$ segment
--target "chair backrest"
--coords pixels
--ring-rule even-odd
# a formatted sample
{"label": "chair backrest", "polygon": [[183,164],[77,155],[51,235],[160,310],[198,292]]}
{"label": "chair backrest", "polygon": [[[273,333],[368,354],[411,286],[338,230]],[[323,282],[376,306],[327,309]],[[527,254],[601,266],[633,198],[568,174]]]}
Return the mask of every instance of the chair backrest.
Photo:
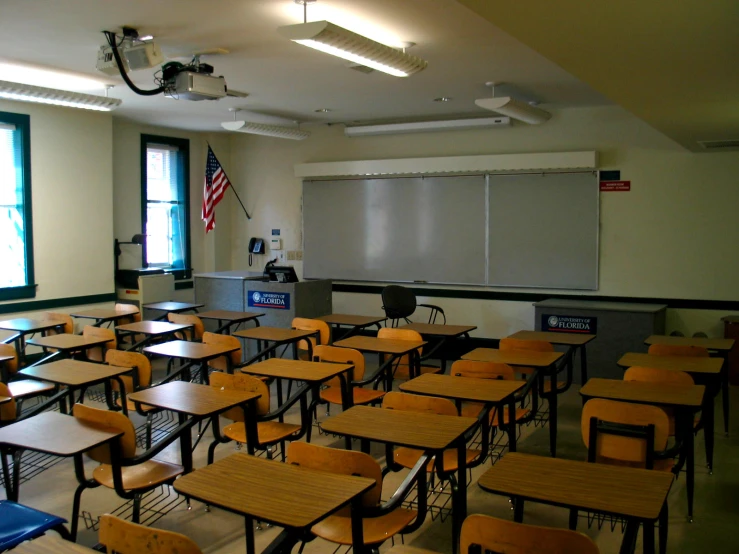
{"label": "chair backrest", "polygon": [[53,335],[63,333],[74,334],[75,328],[73,318],[69,314],[50,312],[46,312],[43,317],[44,321],[52,320],[53,321],[59,321],[63,327],[61,331],[54,329],[47,330],[45,333],[48,335]]}
{"label": "chair backrest", "polygon": [[168,322],[176,324],[188,325],[192,326],[191,328],[175,334],[176,337],[182,340],[201,341],[204,331],[204,325],[202,321],[198,316],[190,314],[185,314],[167,313]]}
{"label": "chair backrest", "polygon": [[449,399],[397,392],[389,392],[383,397],[382,408],[424,413],[431,413],[441,415],[458,416],[458,412],[454,403]]}
{"label": "chair backrest", "polygon": [[362,504],[367,507],[377,506],[380,502],[382,490],[382,470],[377,461],[369,455],[361,452],[336,449],[303,442],[293,441],[288,445],[287,456],[288,463],[317,470],[338,474],[359,476],[372,479],[377,483],[362,496]]}
{"label": "chair backrest", "polygon": [[672,356],[703,357],[708,357],[709,353],[706,348],[697,346],[677,345],[657,344],[649,345],[648,353],[653,355]]}
{"label": "chair backrest", "polygon": [[0,343],[0,356],[13,356],[13,359],[8,361],[4,362],[9,375],[17,374],[18,368],[18,358],[16,350],[14,345],[10,344]]}
{"label": "chair backrest", "polygon": [[[315,347],[313,351],[315,361],[352,364],[354,368],[352,372],[352,381],[357,381],[363,378],[365,371],[365,360],[363,354],[357,350],[353,349],[322,345]],[[340,382],[338,377],[327,382],[328,386],[339,386]]]}
{"label": "chair backrest", "polygon": [[9,397],[11,400],[0,405],[0,422],[6,423],[7,422],[11,422],[15,420],[17,416],[17,410],[16,403],[7,385],[1,382],[0,383],[0,396]]}
{"label": "chair backrest", "polygon": [[[209,378],[210,385],[215,388],[227,390],[234,390],[259,393],[261,397],[257,400],[256,409],[257,415],[264,415],[270,412],[270,394],[268,386],[262,381],[252,376],[241,373],[229,374],[221,372],[212,372]],[[225,418],[237,422],[244,422],[243,408],[239,407],[235,407],[221,414]]]}
{"label": "chair backrest", "polygon": [[117,324],[124,324],[136,322],[140,322],[142,320],[142,316],[140,311],[138,307],[132,304],[122,303],[115,303],[115,310],[131,314],[129,317],[119,319]]}
{"label": "chair backrest", "polygon": [[456,360],[451,367],[451,375],[456,376],[487,379],[510,380],[515,380],[515,375],[513,368],[507,364],[501,363],[479,361],[467,360]]}
{"label": "chair backrest", "polygon": [[231,366],[237,366],[241,361],[242,352],[240,340],[234,336],[208,332],[204,332],[202,336],[202,343],[231,348],[236,348],[238,349],[230,353],[208,361],[208,366],[219,371],[228,371],[228,363],[226,356],[230,357]]}
{"label": "chair backrest", "polygon": [[98,362],[103,362],[105,358],[105,352],[110,349],[117,349],[117,339],[114,330],[106,328],[96,327],[88,325],[83,328],[83,335],[85,338],[96,339],[108,339],[108,341],[101,346],[94,347],[87,349],[86,353],[87,359]]}
{"label": "chair backrest", "polygon": [[[292,320],[291,327],[294,329],[308,331],[318,331],[320,335],[317,342],[314,336],[308,338],[312,347],[319,345],[326,345],[330,344],[330,326],[325,322],[320,320],[296,317]],[[308,349],[308,344],[306,340],[300,340],[297,345],[297,349],[307,351]]]}
{"label": "chair backrest", "polygon": [[[124,432],[120,439],[121,451],[124,458],[133,458],[136,453],[136,437],[133,423],[123,413],[100,409],[78,403],[73,406],[73,414],[76,419],[94,427],[111,428]],[[102,464],[111,464],[110,451],[108,445],[104,444],[86,452],[86,456]]]}
{"label": "chair backrest", "polygon": [[190,539],[182,534],[149,527],[129,522],[108,514],[100,516],[99,525],[99,542],[106,547],[106,553],[131,554],[151,553],[156,554],[202,554],[201,549]]}
{"label": "chair backrest", "polygon": [[[398,328],[384,327],[379,329],[377,336],[377,338],[380,338],[396,340],[404,340],[420,342],[423,340],[421,334],[414,330]],[[404,354],[399,361],[399,365],[408,365],[409,361],[408,356]],[[418,354],[421,355],[423,347],[418,347]]]}
{"label": "chair backrest", "polygon": [[[105,357],[105,362],[110,365],[120,367],[135,367],[138,375],[138,382],[140,388],[151,386],[152,372],[151,361],[143,354],[136,352],[111,349],[106,352]],[[134,392],[133,379],[127,375],[121,375],[120,377],[126,388],[126,393]],[[118,389],[118,383],[112,379],[112,385],[114,390]]]}
{"label": "chair backrest", "polygon": [[635,381],[684,385],[693,385],[694,381],[690,374],[680,371],[675,371],[667,369],[634,366],[627,369],[623,376],[623,381]]}
{"label": "chair backrest", "polygon": [[499,341],[499,350],[515,350],[534,351],[543,352],[553,352],[554,348],[552,344],[546,341],[538,340],[533,340],[517,339],[508,337],[510,338],[504,338]]}
{"label": "chair backrest", "polygon": [[649,405],[624,402],[596,398],[588,400],[583,408],[581,423],[581,430],[584,443],[595,459],[604,458],[608,461],[621,462],[644,465],[652,454],[647,451],[647,441],[643,438],[606,433],[598,433],[596,444],[591,445],[591,420],[624,426],[654,426],[654,451],[664,450],[667,444],[669,432],[669,419],[665,411],[658,407]]}
{"label": "chair backrest", "polygon": [[589,537],[577,531],[536,526],[513,522],[484,515],[475,514],[467,517],[464,521],[461,529],[460,542],[460,554],[468,554],[471,546],[479,546],[482,552],[496,552],[508,554],[538,554],[546,552],[548,554],[599,554],[599,549]]}
{"label": "chair backrest", "polygon": [[415,293],[410,289],[396,285],[389,285],[382,290],[381,296],[386,317],[390,319],[400,319],[410,317],[415,311],[417,305]]}

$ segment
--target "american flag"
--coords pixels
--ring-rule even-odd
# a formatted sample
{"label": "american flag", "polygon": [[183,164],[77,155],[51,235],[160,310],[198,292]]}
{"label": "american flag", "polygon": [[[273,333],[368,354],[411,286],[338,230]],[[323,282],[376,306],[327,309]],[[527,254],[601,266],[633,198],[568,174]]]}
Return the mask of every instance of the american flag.
{"label": "american flag", "polygon": [[211,231],[215,226],[215,207],[222,199],[226,189],[231,185],[229,180],[209,145],[208,149],[203,196],[202,214],[201,218],[205,223],[205,233]]}

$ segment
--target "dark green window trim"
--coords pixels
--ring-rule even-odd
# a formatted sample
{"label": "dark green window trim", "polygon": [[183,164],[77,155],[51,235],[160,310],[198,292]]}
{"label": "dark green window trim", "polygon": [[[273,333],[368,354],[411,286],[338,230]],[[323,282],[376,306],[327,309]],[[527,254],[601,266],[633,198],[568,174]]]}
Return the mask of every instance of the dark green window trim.
{"label": "dark green window trim", "polygon": [[[180,174],[184,177],[178,185],[178,193],[184,205],[185,219],[185,267],[176,269],[163,268],[173,274],[176,280],[188,279],[192,278],[191,257],[190,201],[189,195],[190,191],[190,165],[189,161],[190,147],[190,139],[185,139],[155,135],[141,134],[141,223],[142,233],[145,233],[147,220],[147,165],[146,160],[147,148],[148,144],[160,144],[177,147],[182,155],[178,157]],[[146,256],[146,245],[142,249],[142,267],[147,267]]]}
{"label": "dark green window trim", "polygon": [[12,303],[7,303],[0,306],[0,314],[6,314],[19,313],[31,311],[45,310],[84,305],[100,303],[107,303],[117,301],[116,293],[111,293],[72,297],[32,301]]}
{"label": "dark green window trim", "polygon": [[31,177],[30,115],[5,112],[0,112],[0,122],[15,125],[21,136],[22,175],[23,183],[23,215],[25,231],[25,237],[24,241],[26,264],[26,286],[0,288],[0,301],[35,297],[36,293],[33,254],[33,231],[32,208]]}

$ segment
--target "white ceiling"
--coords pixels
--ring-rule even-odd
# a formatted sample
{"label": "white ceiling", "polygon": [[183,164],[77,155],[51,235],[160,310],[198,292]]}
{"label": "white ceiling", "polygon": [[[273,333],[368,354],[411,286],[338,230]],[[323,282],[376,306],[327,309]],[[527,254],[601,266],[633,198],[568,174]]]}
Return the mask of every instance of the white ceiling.
{"label": "white ceiling", "polygon": [[[229,88],[249,93],[249,97],[197,102],[134,95],[119,79],[109,79],[117,85],[110,94],[124,101],[115,114],[151,124],[197,130],[220,130],[220,122],[231,118],[227,108],[234,107],[305,122],[346,122],[448,118],[454,116],[491,115],[474,105],[474,100],[489,94],[485,81],[508,82],[551,109],[610,104],[605,97],[454,0],[322,0],[308,9],[308,20],[325,19],[394,46],[407,40],[418,44],[410,52],[429,61],[429,68],[408,78],[396,78],[377,72],[365,74],[347,69],[347,62],[285,40],[275,32],[279,26],[302,22],[302,7],[289,0],[51,0],[3,0],[0,9],[0,55],[5,59],[49,66],[105,78],[94,69],[98,47],[105,42],[101,30],[117,30],[123,25],[135,27],[143,34],[154,34],[166,56],[186,55],[199,50],[221,47],[230,50],[230,54],[202,58],[227,79]],[[130,74],[140,88],[155,88],[152,69]],[[438,96],[453,97],[451,103],[432,102]],[[240,119],[269,122],[269,119],[239,115]],[[315,113],[318,108],[330,108],[329,114]]]}

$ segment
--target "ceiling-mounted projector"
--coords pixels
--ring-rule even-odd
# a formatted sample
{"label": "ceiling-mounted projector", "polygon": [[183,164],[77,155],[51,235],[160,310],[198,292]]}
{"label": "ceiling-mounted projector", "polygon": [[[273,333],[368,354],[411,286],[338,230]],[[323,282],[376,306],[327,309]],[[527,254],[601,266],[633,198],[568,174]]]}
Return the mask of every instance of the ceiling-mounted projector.
{"label": "ceiling-mounted projector", "polygon": [[[164,62],[164,57],[158,45],[152,41],[144,42],[138,41],[126,36],[118,47],[124,71],[132,71],[156,67]],[[119,70],[115,58],[112,47],[108,45],[104,45],[99,48],[96,69],[108,75],[115,76],[119,76]]]}
{"label": "ceiling-mounted projector", "polygon": [[226,82],[224,77],[220,76],[216,77],[206,73],[190,71],[181,71],[176,75],[165,93],[166,96],[170,96],[174,98],[192,100],[196,101],[203,100],[216,100],[227,96]]}

